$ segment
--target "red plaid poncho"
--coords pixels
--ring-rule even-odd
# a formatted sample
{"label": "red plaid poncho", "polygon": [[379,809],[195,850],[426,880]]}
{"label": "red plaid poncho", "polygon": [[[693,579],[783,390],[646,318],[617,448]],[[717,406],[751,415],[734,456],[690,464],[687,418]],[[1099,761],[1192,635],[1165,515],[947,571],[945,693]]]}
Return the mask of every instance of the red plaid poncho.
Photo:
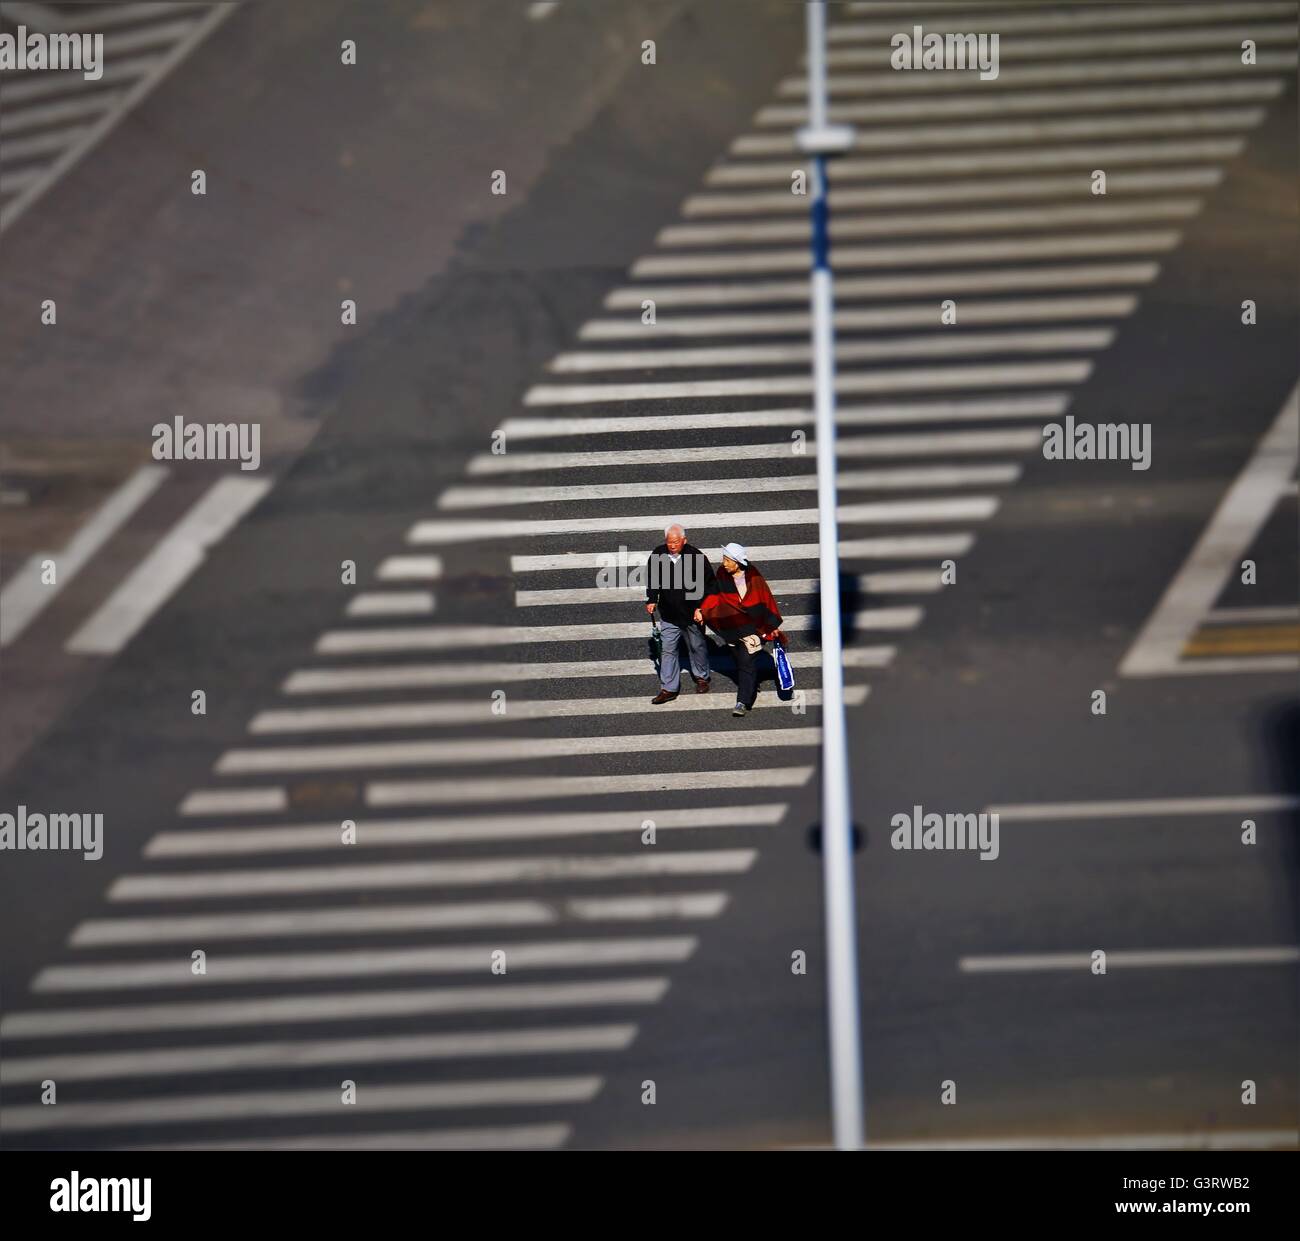
{"label": "red plaid poncho", "polygon": [[743,570],[747,590],[742,601],[732,575],[720,569],[716,573],[715,590],[704,598],[700,606],[705,622],[728,643],[738,643],[745,635],[754,634],[765,640],[785,640],[778,630],[782,619],[777,603],[765,580],[752,563]]}

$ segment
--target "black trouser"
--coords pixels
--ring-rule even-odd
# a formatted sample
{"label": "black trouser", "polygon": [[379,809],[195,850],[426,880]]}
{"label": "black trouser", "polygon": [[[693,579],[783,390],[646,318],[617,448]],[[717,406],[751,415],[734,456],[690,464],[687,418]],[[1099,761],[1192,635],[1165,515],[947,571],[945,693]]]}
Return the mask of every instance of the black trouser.
{"label": "black trouser", "polygon": [[757,671],[754,657],[741,642],[729,646],[735,656],[737,665],[737,700],[749,708],[753,707],[757,693]]}

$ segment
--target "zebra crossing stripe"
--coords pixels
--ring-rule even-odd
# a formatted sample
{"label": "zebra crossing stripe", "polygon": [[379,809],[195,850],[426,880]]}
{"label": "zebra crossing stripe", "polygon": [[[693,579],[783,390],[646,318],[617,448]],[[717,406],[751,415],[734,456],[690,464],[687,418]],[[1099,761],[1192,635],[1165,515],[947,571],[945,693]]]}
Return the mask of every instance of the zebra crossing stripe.
{"label": "zebra crossing stripe", "polygon": [[[644,325],[638,317],[587,321],[579,332],[579,339],[593,341],[659,338],[729,337],[798,334],[811,330],[811,318],[806,312],[717,315],[672,315],[659,318],[654,325]],[[1103,295],[1086,297],[985,300],[962,300],[961,324],[978,326],[998,323],[1123,318],[1134,312],[1138,299],[1132,295]],[[933,301],[873,309],[838,308],[835,317],[836,330],[845,332],[909,326],[933,326],[939,321]]]}
{"label": "zebra crossing stripe", "polygon": [[262,996],[253,998],[113,1005],[87,1008],[62,1007],[12,1012],[0,1018],[0,1037],[17,1040],[78,1037],[91,1033],[133,1033],[323,1022],[355,1021],[478,1012],[497,1012],[648,1005],[658,1003],[669,989],[667,978],[644,978],[538,983],[511,982],[508,986],[427,987],[382,991],[355,991]]}
{"label": "zebra crossing stripe", "polygon": [[[129,1126],[155,1126],[337,1114],[340,1095],[336,1086],[274,1091],[227,1091],[203,1095],[167,1095],[132,1099],[67,1102],[55,1108],[36,1105],[7,1106],[0,1118],[0,1132],[19,1133],[78,1131]],[[395,1112],[488,1107],[519,1107],[590,1102],[604,1082],[597,1075],[429,1083],[411,1082],[391,1086],[369,1085],[362,1093],[364,1112],[369,1115]]]}
{"label": "zebra crossing stripe", "polygon": [[[1039,329],[1027,331],[973,332],[890,337],[879,341],[845,340],[837,345],[837,356],[846,363],[865,361],[893,361],[923,357],[960,357],[987,354],[1048,353],[1104,349],[1113,341],[1114,331],[1104,328],[1082,329]],[[753,346],[655,347],[647,349],[572,352],[558,354],[545,368],[552,374],[584,374],[631,370],[643,370],[783,366],[811,361],[811,346],[762,344]]]}
{"label": "zebra crossing stripe", "polygon": [[[862,539],[840,540],[839,556],[846,560],[861,558],[886,559],[959,556],[965,554],[974,543],[974,535],[957,532],[932,535],[907,535]],[[554,555],[511,555],[511,572],[561,571],[615,567],[622,561],[630,565],[644,564],[650,553],[649,549],[627,552],[614,551],[594,553],[567,552]],[[818,560],[819,544],[790,544],[750,545],[748,550],[756,560]]]}
{"label": "zebra crossing stripe", "polygon": [[803,787],[814,772],[812,766],[768,767],[715,771],[629,773],[601,776],[502,776],[491,779],[390,780],[370,782],[366,788],[366,805],[381,807],[422,804],[460,805],[478,803],[551,800],[585,796],[625,795],[633,793],[715,789],[724,785],[738,789]]}
{"label": "zebra crossing stripe", "polygon": [[[642,415],[627,417],[555,417],[536,415],[504,420],[499,430],[510,440],[656,431],[699,430],[742,427],[811,426],[815,422],[810,411],[802,409],[767,409],[716,414]],[[1069,405],[1069,395],[1055,391],[1015,397],[926,401],[882,402],[866,406],[837,407],[837,423],[843,427],[864,426],[919,425],[928,423],[998,421],[1008,419],[1053,419],[1063,414]],[[485,458],[500,462],[503,456],[528,463],[519,468],[562,468],[561,454],[488,454],[472,459],[470,473],[505,472],[510,463],[487,466]]]}
{"label": "zebra crossing stripe", "polygon": [[[689,959],[697,944],[696,939],[687,935],[644,938],[613,938],[515,943],[490,942],[434,948],[367,949],[312,953],[221,956],[220,970],[209,977],[208,987],[237,982],[356,977],[370,977],[383,974],[482,973],[490,968],[494,952],[504,951],[511,970],[548,969],[564,967],[597,969],[612,965],[664,964]],[[32,989],[39,993],[127,990],[141,988],[193,985],[188,956],[179,961],[164,959],[46,967],[37,977]]]}
{"label": "zebra crossing stripe", "polygon": [[[986,96],[934,97],[830,105],[827,119],[840,123],[869,123],[905,120],[933,120],[948,117],[993,116],[1026,112],[1036,114],[1170,106],[1208,102],[1218,103],[1269,100],[1278,97],[1285,85],[1277,79],[1252,82],[1219,79],[1178,86],[1150,85],[1102,89],[1083,89],[1004,93]],[[806,116],[806,109],[796,105],[776,105],[763,108],[755,117],[755,125],[797,127]]]}
{"label": "zebra crossing stripe", "polygon": [[[1211,53],[1195,55],[1062,60],[1043,64],[1012,63],[1000,66],[999,81],[1005,88],[1090,82],[1116,82],[1145,79],[1198,78],[1229,78],[1266,72],[1283,72],[1295,68],[1297,61],[1295,52],[1257,50],[1255,66],[1242,66],[1238,40],[1236,54]],[[828,78],[833,98],[855,95],[875,96],[893,94],[970,93],[982,85],[959,73],[926,74],[921,78],[884,68],[860,73],[835,73]],[[777,85],[780,97],[804,96],[808,87],[804,76],[791,76]]]}
{"label": "zebra crossing stripe", "polygon": [[[767,494],[817,491],[817,477],[813,473],[761,477],[649,480],[625,483],[519,486],[469,486],[448,488],[439,498],[439,510],[460,510],[567,501],[596,501],[677,496],[715,496],[756,492]],[[1021,468],[1013,463],[971,466],[952,465],[905,467],[842,472],[836,480],[842,492],[897,491],[1007,484],[1017,481]],[[394,607],[385,599],[384,604],[348,609],[348,615],[390,614],[428,611],[432,608]],[[1030,447],[1042,442],[1038,431],[1029,434]],[[793,460],[789,445],[780,445],[782,457]]]}
{"label": "zebra crossing stripe", "polygon": [[637,1029],[631,1024],[596,1025],[392,1035],[363,1038],[299,1039],[274,1042],[213,1044],[175,1048],[8,1057],[0,1066],[0,1082],[13,1085],[40,1081],[54,1074],[59,1081],[104,1081],[122,1078],[150,1078],[225,1072],[282,1070],[333,1064],[409,1064],[435,1060],[623,1051],[631,1044]]}
{"label": "zebra crossing stripe", "polygon": [[[1070,264],[1028,267],[1000,267],[946,271],[942,273],[913,272],[901,275],[846,277],[836,281],[837,314],[854,312],[844,309],[859,300],[875,301],[888,298],[940,294],[1124,286],[1151,283],[1158,271],[1156,262],[1143,262]],[[686,307],[705,307],[804,302],[807,298],[806,280],[697,282],[683,285],[652,285],[615,288],[602,302],[607,310],[633,310],[639,327],[642,302],[649,297],[655,301],[658,310]]]}
{"label": "zebra crossing stripe", "polygon": [[[780,802],[725,806],[600,811],[387,819],[356,818],[355,849],[440,845],[478,841],[526,840],[625,834],[639,837],[648,819],[664,830],[697,829],[705,822],[711,827],[774,826],[780,822],[788,806]],[[287,826],[263,826],[161,832],[150,841],[144,856],[151,858],[199,857],[309,851],[325,853],[340,848],[340,827],[337,821]],[[455,926],[462,917],[500,916],[495,906],[448,906],[433,911]],[[340,928],[349,916],[366,911],[346,910],[335,914]],[[531,920],[535,911],[526,909],[521,915]]]}
{"label": "zebra crossing stripe", "polygon": [[[1245,148],[1244,137],[1216,137],[1174,142],[1095,142],[1042,147],[1032,146],[981,149],[973,152],[914,153],[900,156],[876,155],[870,159],[843,159],[836,163],[836,179],[848,184],[854,181],[953,175],[984,175],[1004,171],[1028,172],[1041,169],[1113,167],[1128,164],[1174,163],[1192,160],[1231,160]],[[789,189],[791,162],[750,160],[719,163],[706,177],[706,185],[784,184]]]}
{"label": "zebra crossing stripe", "polygon": [[[1170,198],[1067,205],[991,208],[930,213],[864,214],[844,210],[832,217],[830,229],[833,242],[872,237],[966,233],[1055,228],[1072,225],[1099,226],[1155,220],[1186,220],[1199,213],[1200,199]],[[774,243],[798,240],[807,227],[792,220],[756,221],[672,225],[660,230],[656,244],[666,248]]]}
{"label": "zebra crossing stripe", "polygon": [[[416,741],[226,750],[215,767],[222,774],[287,771],[308,771],[520,761],[596,754],[645,753],[650,744],[645,734],[549,738],[482,738],[448,741]],[[699,746],[717,745],[732,749],[772,746],[815,747],[820,741],[820,730],[813,727],[781,727],[697,733],[691,739]]]}
{"label": "zebra crossing stripe", "polygon": [[[421,544],[460,543],[475,539],[540,537],[547,535],[613,532],[637,533],[651,531],[662,535],[664,517],[658,514],[599,518],[545,519],[433,519],[417,522],[408,534],[409,542]],[[987,496],[951,498],[935,497],[905,501],[883,501],[839,506],[839,521],[844,524],[941,523],[951,521],[988,519],[997,508],[997,499]],[[777,509],[746,512],[716,512],[685,514],[677,519],[694,534],[703,531],[724,532],[773,526],[785,528],[818,524],[816,509]]]}
{"label": "zebra crossing stripe", "polygon": [[[355,731],[504,724],[540,720],[655,713],[656,709],[645,695],[598,698],[506,699],[504,711],[495,710],[497,703],[491,699],[372,704],[362,706],[269,710],[258,713],[248,725],[253,735],[331,731]],[[720,696],[684,698],[674,709],[679,712],[729,711],[734,704]],[[803,709],[821,707],[820,689],[800,690],[797,704]],[[846,702],[859,706],[867,697],[867,686],[846,687]],[[790,702],[764,695],[755,703],[755,709],[790,708]],[[930,590],[939,589],[937,570]]]}

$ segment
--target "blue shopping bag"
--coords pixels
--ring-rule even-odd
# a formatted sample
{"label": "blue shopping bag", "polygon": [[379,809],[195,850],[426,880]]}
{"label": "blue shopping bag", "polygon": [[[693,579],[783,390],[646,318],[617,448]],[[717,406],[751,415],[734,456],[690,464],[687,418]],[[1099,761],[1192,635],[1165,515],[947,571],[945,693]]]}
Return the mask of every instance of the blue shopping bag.
{"label": "blue shopping bag", "polygon": [[784,647],[779,643],[774,643],[773,657],[776,669],[778,685],[781,691],[793,690],[794,684],[793,672]]}

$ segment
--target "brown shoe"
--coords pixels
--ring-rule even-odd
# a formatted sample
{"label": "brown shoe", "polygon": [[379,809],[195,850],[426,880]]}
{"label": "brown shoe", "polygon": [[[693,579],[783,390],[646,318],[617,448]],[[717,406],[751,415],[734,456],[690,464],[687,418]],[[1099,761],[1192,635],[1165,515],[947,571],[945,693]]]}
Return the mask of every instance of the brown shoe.
{"label": "brown shoe", "polygon": [[661,689],[657,696],[651,700],[651,705],[661,705],[674,700],[678,696],[678,692],[672,692]]}
{"label": "brown shoe", "polygon": [[695,678],[696,693],[703,694],[710,692],[711,686],[711,679],[707,678]]}

